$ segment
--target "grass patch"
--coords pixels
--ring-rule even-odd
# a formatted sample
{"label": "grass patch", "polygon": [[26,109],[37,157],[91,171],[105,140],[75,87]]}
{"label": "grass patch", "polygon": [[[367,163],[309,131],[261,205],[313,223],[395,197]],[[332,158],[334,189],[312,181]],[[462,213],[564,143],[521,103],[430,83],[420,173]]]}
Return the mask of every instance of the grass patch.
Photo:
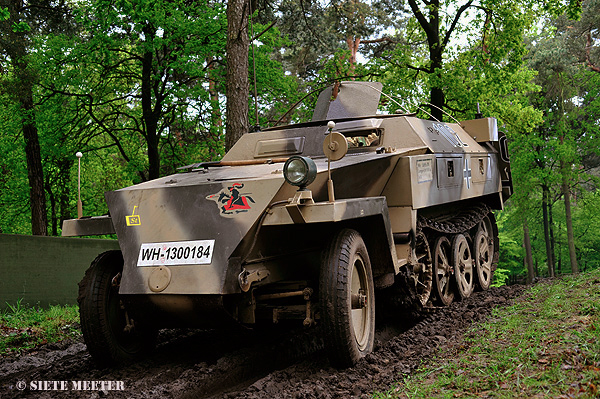
{"label": "grass patch", "polygon": [[77,306],[52,306],[48,309],[23,307],[19,300],[16,305],[8,305],[9,307],[0,313],[0,357],[30,350],[47,343],[57,342],[67,338],[77,337],[81,335],[79,327],[79,315]]}
{"label": "grass patch", "polygon": [[388,392],[374,393],[375,398],[506,398],[600,398],[600,269],[590,272],[532,286],[514,306],[495,310],[490,320],[475,326],[465,334],[461,343],[454,347],[441,349],[437,358],[426,362],[415,373],[406,377]]}

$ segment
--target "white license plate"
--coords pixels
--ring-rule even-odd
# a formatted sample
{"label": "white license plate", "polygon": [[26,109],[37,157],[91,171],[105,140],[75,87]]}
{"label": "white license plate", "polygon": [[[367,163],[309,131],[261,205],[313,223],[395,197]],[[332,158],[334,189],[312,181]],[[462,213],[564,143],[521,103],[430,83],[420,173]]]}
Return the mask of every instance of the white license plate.
{"label": "white license plate", "polygon": [[196,240],[194,241],[166,242],[158,243],[143,243],[140,249],[137,266],[185,265],[211,264],[215,240]]}

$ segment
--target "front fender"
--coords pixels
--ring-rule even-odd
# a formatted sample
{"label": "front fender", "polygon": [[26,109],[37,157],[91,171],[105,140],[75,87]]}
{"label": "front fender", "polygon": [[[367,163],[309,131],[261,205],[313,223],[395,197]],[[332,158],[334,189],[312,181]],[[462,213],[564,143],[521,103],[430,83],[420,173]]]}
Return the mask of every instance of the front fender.
{"label": "front fender", "polygon": [[351,227],[357,229],[363,236],[369,250],[376,249],[373,254],[379,261],[377,265],[374,261],[373,267],[382,270],[392,270],[397,274],[399,270],[399,264],[396,252],[386,198],[382,197],[371,197],[337,200],[333,202],[321,202],[298,205],[297,210],[302,216],[298,217],[285,206],[275,207],[270,209],[263,222],[263,226],[278,226],[304,224],[322,224],[333,223],[340,224],[340,227]]}

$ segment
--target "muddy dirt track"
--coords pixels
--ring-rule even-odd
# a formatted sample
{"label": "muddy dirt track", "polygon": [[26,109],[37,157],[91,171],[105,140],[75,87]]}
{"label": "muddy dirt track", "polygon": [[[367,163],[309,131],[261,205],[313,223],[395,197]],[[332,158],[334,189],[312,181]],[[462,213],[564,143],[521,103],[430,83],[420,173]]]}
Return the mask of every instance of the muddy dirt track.
{"label": "muddy dirt track", "polygon": [[[13,398],[303,398],[369,398],[374,391],[385,391],[404,374],[410,373],[425,358],[431,357],[439,346],[456,344],[464,332],[473,322],[485,319],[494,307],[508,305],[524,291],[524,286],[509,286],[476,293],[467,300],[426,312],[418,319],[410,321],[379,317],[374,351],[353,368],[345,370],[337,370],[330,367],[324,353],[318,331],[291,330],[282,328],[259,331],[192,331],[170,330],[161,332],[157,349],[150,357],[136,364],[116,369],[96,369],[81,340],[45,346],[39,350],[25,355],[0,359],[0,399]],[[91,381],[111,381],[110,385],[93,387]],[[47,381],[45,388],[58,389],[49,391],[31,390],[32,386],[44,388],[43,381]],[[73,387],[73,380],[82,385]],[[87,386],[90,390],[76,390]]]}

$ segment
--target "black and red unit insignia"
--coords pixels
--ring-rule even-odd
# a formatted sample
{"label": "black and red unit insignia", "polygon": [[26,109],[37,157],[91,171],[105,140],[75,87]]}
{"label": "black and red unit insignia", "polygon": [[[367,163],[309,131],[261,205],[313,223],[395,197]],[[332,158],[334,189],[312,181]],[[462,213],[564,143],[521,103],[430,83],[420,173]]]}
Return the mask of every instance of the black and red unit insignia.
{"label": "black and red unit insignia", "polygon": [[252,208],[251,204],[255,203],[254,199],[249,194],[242,191],[244,184],[240,183],[233,183],[232,185],[222,189],[222,190],[217,193],[207,196],[206,199],[215,201],[221,210],[221,215],[227,217],[233,216],[240,213],[247,212]]}

